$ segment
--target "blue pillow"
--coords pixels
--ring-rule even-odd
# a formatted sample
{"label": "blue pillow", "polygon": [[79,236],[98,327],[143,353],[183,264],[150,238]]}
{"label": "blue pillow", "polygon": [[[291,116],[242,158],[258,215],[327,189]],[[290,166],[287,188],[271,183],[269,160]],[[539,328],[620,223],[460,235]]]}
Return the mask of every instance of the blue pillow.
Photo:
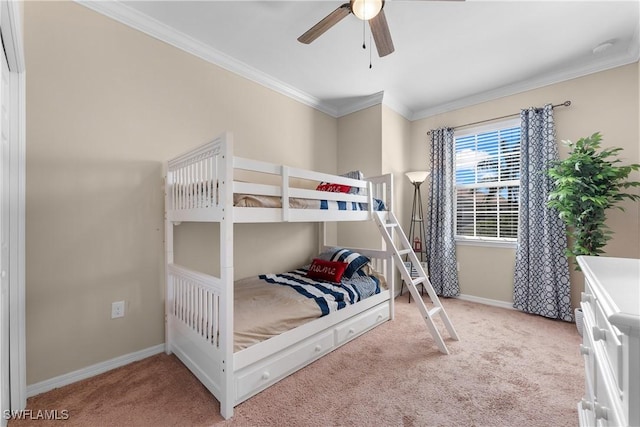
{"label": "blue pillow", "polygon": [[318,255],[318,258],[329,261],[335,261],[344,262],[348,264],[343,274],[345,278],[349,279],[358,271],[367,264],[370,260],[369,258],[356,252],[342,248],[331,248],[331,249]]}
{"label": "blue pillow", "polygon": [[[357,170],[355,171],[350,171],[346,173],[339,175],[342,177],[351,178],[352,179],[363,180],[364,176],[363,172]],[[358,187],[352,187],[349,191],[350,194],[354,194],[358,195],[362,192],[364,196],[364,194],[365,190]]]}

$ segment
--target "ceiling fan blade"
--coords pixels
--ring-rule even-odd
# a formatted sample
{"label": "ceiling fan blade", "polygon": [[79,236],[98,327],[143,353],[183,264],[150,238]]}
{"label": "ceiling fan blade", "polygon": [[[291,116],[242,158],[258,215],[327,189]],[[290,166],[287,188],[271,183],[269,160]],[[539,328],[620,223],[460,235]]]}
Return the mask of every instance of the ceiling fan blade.
{"label": "ceiling fan blade", "polygon": [[370,27],[377,49],[379,56],[383,57],[394,52],[394,46],[391,37],[387,21],[383,10],[379,10],[381,11],[373,18],[369,20]]}
{"label": "ceiling fan blade", "polygon": [[303,34],[297,39],[300,43],[308,44],[312,42],[329,29],[351,13],[350,4],[346,3],[340,6]]}

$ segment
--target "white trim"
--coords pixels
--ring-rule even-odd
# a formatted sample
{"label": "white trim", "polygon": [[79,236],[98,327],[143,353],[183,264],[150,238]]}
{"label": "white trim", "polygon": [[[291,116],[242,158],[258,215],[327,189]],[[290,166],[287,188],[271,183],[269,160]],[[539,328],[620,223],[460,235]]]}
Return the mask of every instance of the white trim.
{"label": "white trim", "polygon": [[25,304],[25,204],[26,110],[25,106],[26,90],[24,47],[21,10],[18,2],[3,0],[2,5],[3,42],[6,50],[7,60],[10,70],[8,78],[10,95],[8,109],[10,156],[10,185],[8,198],[9,234],[8,239],[10,259],[9,268],[9,325],[8,350],[10,377],[9,381],[11,410],[20,410],[26,408],[26,347]]}
{"label": "white trim", "polygon": [[455,298],[471,302],[508,309],[511,310],[517,310],[513,306],[513,302],[509,302],[491,299],[465,294],[461,294]]}
{"label": "white trim", "polygon": [[7,55],[11,72],[20,73],[25,72],[24,44],[23,41],[22,18],[16,1],[6,1],[8,20],[10,25],[9,30],[11,36],[10,40],[3,40],[7,51]]}
{"label": "white trim", "polygon": [[10,204],[12,223],[12,255],[17,259],[12,264],[13,271],[10,287],[10,353],[11,387],[11,408],[20,410],[26,408],[26,324],[25,315],[26,311],[25,264],[25,188],[26,140],[25,136],[26,120],[25,106],[26,94],[26,77],[24,72],[18,74],[11,72],[11,79],[12,103],[11,122],[12,132],[15,146],[12,155],[12,168],[15,179],[15,193]]}
{"label": "white trim", "polygon": [[465,127],[465,129],[455,130],[455,138],[458,138],[481,133],[484,133],[501,130],[506,128],[519,127],[521,126],[521,119],[519,115],[516,115],[515,117],[503,119],[497,119],[488,123],[473,125],[459,126],[461,127]]}
{"label": "white trim", "polygon": [[356,100],[343,107],[339,108],[336,113],[336,117],[340,117],[345,116],[352,113],[383,103],[384,91],[381,91],[374,94],[366,96],[356,98]]}
{"label": "white trim", "polygon": [[581,67],[567,70],[563,69],[553,73],[542,75],[540,77],[508,85],[492,90],[473,95],[455,100],[455,101],[427,108],[414,112],[410,119],[412,121],[418,120],[471,106],[543,87],[619,67],[633,63],[638,62],[639,56],[637,49],[632,49],[631,46],[625,55],[613,58],[604,60],[598,63],[587,64]]}
{"label": "white trim", "polygon": [[410,122],[413,115],[413,111],[401,102],[397,97],[393,95],[388,92],[384,92],[383,104],[403,117]]}
{"label": "white trim", "polygon": [[43,381],[36,383],[27,386],[27,396],[30,397],[86,379],[149,357],[156,355],[165,351],[165,344],[163,343],[152,347],[124,355],[65,374]]}
{"label": "white trim", "polygon": [[493,238],[495,239],[487,238],[475,238],[459,236],[455,236],[455,241],[456,245],[467,246],[479,246],[486,247],[507,248],[511,248],[515,249],[517,246],[517,240],[512,240]]}

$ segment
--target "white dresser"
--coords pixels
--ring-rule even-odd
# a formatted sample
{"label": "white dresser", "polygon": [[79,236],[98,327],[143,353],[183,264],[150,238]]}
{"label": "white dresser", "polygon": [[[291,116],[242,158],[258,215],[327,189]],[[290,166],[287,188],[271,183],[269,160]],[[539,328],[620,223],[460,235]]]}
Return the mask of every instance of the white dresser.
{"label": "white dresser", "polygon": [[580,256],[578,262],[585,276],[585,287],[581,303],[584,318],[583,339],[580,349],[585,365],[585,396],[578,404],[580,426],[640,426],[640,260],[619,258]]}

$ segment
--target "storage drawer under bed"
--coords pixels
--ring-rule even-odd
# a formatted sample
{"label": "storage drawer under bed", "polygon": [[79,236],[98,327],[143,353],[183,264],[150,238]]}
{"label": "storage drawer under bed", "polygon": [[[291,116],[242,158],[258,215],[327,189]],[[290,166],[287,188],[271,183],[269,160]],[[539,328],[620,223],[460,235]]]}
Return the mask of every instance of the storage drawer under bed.
{"label": "storage drawer under bed", "polygon": [[324,331],[326,332],[295,345],[281,353],[276,354],[262,362],[260,362],[256,365],[252,365],[236,373],[236,402],[241,402],[267,387],[299,369],[305,365],[325,354],[333,348],[333,336],[332,331]]}
{"label": "storage drawer under bed", "polygon": [[368,311],[358,314],[320,332],[295,344],[290,347],[267,358],[250,365],[236,372],[235,377],[235,389],[236,405],[266,388],[352,339],[371,329],[375,326],[389,319],[389,305],[385,303]]}
{"label": "storage drawer under bed", "polygon": [[335,334],[336,346],[339,346],[373,327],[374,326],[389,319],[389,307],[386,304],[373,311],[364,313],[356,316],[340,325],[335,328]]}

